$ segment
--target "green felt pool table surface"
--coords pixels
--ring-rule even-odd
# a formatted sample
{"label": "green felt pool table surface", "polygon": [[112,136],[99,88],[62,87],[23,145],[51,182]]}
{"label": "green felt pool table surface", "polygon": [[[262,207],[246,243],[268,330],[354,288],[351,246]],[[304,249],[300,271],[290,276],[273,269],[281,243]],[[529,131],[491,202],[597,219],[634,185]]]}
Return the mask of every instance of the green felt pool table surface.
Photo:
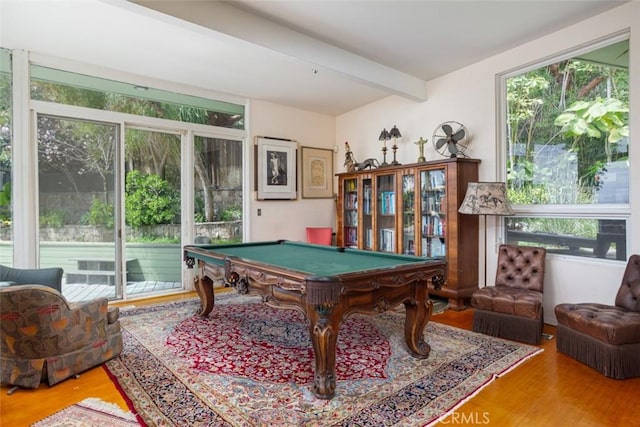
{"label": "green felt pool table surface", "polygon": [[[389,268],[402,265],[425,262],[430,259],[420,257],[368,251],[287,241],[271,241],[266,242],[217,245],[207,245],[187,246],[185,250],[196,247],[205,251],[210,252],[212,257],[207,261],[215,262],[213,255],[239,258],[249,261],[256,262],[318,276],[332,276],[369,270]],[[202,254],[190,253],[196,258],[207,260],[207,256]]]}

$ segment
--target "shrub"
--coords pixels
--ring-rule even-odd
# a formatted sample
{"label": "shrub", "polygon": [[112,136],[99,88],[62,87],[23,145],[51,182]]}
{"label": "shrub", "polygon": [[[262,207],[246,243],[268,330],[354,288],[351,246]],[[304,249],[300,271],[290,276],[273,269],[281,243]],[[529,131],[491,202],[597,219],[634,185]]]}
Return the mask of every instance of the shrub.
{"label": "shrub", "polygon": [[221,216],[221,220],[224,221],[236,221],[241,219],[242,217],[242,209],[239,207],[232,206],[227,208],[222,212]]}
{"label": "shrub", "polygon": [[197,194],[196,195],[194,199],[194,221],[197,223],[201,223],[206,222],[206,217],[204,211],[204,199],[201,195]]}
{"label": "shrub", "polygon": [[143,234],[145,235],[133,237],[127,236],[126,243],[143,243],[166,244],[171,244],[180,243],[180,237],[158,236],[153,235],[149,234]]}
{"label": "shrub", "polygon": [[104,226],[112,229],[114,226],[115,213],[113,204],[105,202],[99,199],[94,198],[90,210],[82,216],[82,223],[95,226]]}
{"label": "shrub", "polygon": [[146,225],[166,224],[170,224],[179,216],[180,210],[180,200],[178,191],[172,188],[168,182],[155,174],[144,175],[135,170],[128,173],[126,177],[125,194],[125,204],[126,220],[127,224],[133,227],[138,227]]}
{"label": "shrub", "polygon": [[62,227],[65,223],[66,215],[66,211],[57,210],[54,210],[41,213],[39,218],[40,226],[43,227],[49,227],[58,228]]}
{"label": "shrub", "polygon": [[11,219],[11,182],[6,182],[3,186],[0,192],[0,220],[4,223],[10,223]]}

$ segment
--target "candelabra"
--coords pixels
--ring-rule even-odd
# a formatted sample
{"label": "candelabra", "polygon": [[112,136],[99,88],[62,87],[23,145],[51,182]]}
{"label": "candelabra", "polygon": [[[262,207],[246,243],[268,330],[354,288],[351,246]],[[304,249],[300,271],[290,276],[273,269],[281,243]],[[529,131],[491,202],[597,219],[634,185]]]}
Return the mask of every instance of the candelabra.
{"label": "candelabra", "polygon": [[[386,161],[386,155],[387,151],[386,142],[391,139],[390,133],[384,128],[379,137],[379,141],[383,141],[383,146],[382,150],[383,156],[383,162],[379,165],[382,166],[388,166],[388,164]],[[394,159],[395,157],[395,150],[394,152]]]}
{"label": "candelabra", "polygon": [[393,138],[394,140],[392,148],[393,154],[393,160],[390,165],[400,165],[400,164],[396,159],[396,152],[398,148],[397,143],[397,138],[399,138],[402,136],[399,130],[395,125],[390,131],[389,134],[390,138]]}

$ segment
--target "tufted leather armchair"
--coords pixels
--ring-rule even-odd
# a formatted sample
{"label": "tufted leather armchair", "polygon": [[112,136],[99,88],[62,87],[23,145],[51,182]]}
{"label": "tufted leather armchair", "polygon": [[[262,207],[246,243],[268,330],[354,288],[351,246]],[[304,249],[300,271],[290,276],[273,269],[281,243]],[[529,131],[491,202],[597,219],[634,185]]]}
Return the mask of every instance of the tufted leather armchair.
{"label": "tufted leather armchair", "polygon": [[597,370],[607,377],[621,379],[640,376],[640,255],[636,254],[629,258],[615,301],[615,306],[598,303],[561,304],[554,307],[557,320],[557,350]]}
{"label": "tufted leather armchair", "polygon": [[546,249],[539,247],[518,246],[505,244],[499,247],[497,271],[496,275],[495,286],[486,286],[475,291],[471,298],[471,305],[474,309],[473,326],[473,331],[508,339],[534,344],[539,344],[541,339],[543,323],[543,308],[542,304],[546,253]]}
{"label": "tufted leather armchair", "polygon": [[118,320],[119,312],[117,307],[109,307],[106,297],[79,303],[70,303],[58,292],[48,287],[40,285],[17,285],[0,288],[0,377],[2,385],[10,385],[28,388],[37,388],[41,381],[46,381],[50,386],[119,355],[122,350],[122,334]]}

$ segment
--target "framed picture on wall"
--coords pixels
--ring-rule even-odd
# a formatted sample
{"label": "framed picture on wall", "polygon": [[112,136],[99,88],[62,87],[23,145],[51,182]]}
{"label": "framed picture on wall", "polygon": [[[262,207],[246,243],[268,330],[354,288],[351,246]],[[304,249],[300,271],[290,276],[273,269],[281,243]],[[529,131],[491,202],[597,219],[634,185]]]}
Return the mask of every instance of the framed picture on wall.
{"label": "framed picture on wall", "polygon": [[302,198],[333,198],[333,150],[308,147],[301,147],[301,163],[302,185]]}
{"label": "framed picture on wall", "polygon": [[293,200],[297,199],[297,141],[267,137],[256,137],[256,176],[257,200]]}

